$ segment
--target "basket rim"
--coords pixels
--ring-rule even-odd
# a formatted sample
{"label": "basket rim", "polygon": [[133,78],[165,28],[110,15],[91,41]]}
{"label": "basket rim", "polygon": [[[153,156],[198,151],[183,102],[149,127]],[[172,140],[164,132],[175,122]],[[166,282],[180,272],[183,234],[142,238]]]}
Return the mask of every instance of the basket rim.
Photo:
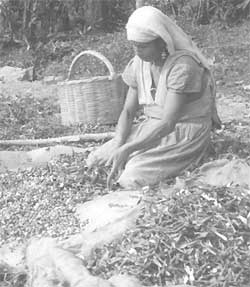
{"label": "basket rim", "polygon": [[81,52],[77,55],[76,55],[71,64],[69,70],[67,79],[70,80],[72,80],[72,75],[73,69],[76,64],[83,56],[87,55],[91,55],[97,58],[103,62],[106,66],[108,68],[109,74],[109,75],[112,79],[115,75],[116,74],[112,64],[104,55],[97,51],[93,50],[86,50]]}
{"label": "basket rim", "polygon": [[99,81],[105,80],[109,80],[110,81],[115,80],[120,77],[121,74],[115,74],[115,75],[111,77],[110,75],[108,76],[97,76],[90,78],[81,79],[77,80],[65,80],[61,82],[56,83],[59,85],[65,85],[65,84],[69,85],[73,84],[88,83]]}

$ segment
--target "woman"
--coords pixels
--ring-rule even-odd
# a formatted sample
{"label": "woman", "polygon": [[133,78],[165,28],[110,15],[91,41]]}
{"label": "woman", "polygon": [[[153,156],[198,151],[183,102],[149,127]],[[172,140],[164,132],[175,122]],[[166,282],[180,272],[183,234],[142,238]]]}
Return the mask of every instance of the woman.
{"label": "woman", "polygon": [[[145,6],[136,10],[130,17],[126,26],[128,39],[133,44],[136,56],[130,61],[123,74],[123,80],[129,87],[124,107],[119,119],[114,139],[105,144],[90,155],[86,163],[90,166],[101,164],[113,165],[107,181],[109,187],[116,172],[120,172],[118,183],[125,188],[135,188],[139,186],[154,184],[165,178],[176,176],[186,169],[198,163],[203,157],[209,144],[212,122],[220,126],[214,101],[215,89],[214,82],[206,59],[195,45],[183,31],[168,17],[156,8],[149,6]],[[133,125],[133,121],[139,106],[143,106],[146,119],[138,125]]]}

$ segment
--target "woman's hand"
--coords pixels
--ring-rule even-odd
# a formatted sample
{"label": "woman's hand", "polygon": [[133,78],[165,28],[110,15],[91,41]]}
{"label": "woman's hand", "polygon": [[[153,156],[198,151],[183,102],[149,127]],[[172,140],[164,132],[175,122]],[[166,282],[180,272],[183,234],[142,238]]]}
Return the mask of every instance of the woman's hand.
{"label": "woman's hand", "polygon": [[92,168],[96,166],[106,165],[112,154],[120,147],[121,143],[117,140],[114,138],[109,142],[105,144],[101,147],[97,148],[98,149],[90,153],[88,157],[87,156],[86,164],[88,168]]}
{"label": "woman's hand", "polygon": [[86,164],[89,169],[94,168],[92,167],[103,165],[107,162],[108,158],[106,153],[98,153],[98,154],[94,152],[95,153],[91,153],[88,157],[86,161]]}
{"label": "woman's hand", "polygon": [[107,165],[112,165],[111,171],[108,176],[107,181],[107,187],[110,191],[111,187],[112,180],[114,177],[116,172],[120,172],[124,167],[130,154],[130,152],[126,145],[122,145],[124,146],[119,147],[112,155],[109,160],[108,159]]}

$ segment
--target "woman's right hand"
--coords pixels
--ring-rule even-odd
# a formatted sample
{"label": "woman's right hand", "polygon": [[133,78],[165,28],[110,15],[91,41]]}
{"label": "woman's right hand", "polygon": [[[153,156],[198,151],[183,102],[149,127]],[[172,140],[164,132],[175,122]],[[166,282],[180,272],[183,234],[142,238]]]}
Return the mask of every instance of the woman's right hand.
{"label": "woman's right hand", "polygon": [[105,165],[108,161],[113,153],[121,146],[119,142],[115,139],[112,140],[100,147],[96,150],[90,153],[88,157],[87,156],[86,164],[88,168],[91,168],[96,166]]}
{"label": "woman's right hand", "polygon": [[98,160],[95,154],[95,152],[91,152],[88,156],[86,160],[86,165],[89,169],[92,168],[97,165]]}
{"label": "woman's right hand", "polygon": [[91,153],[90,153],[86,161],[86,164],[88,168],[92,168],[96,166],[105,165],[105,164],[108,160],[109,158],[106,153],[100,153],[99,151],[95,151]]}
{"label": "woman's right hand", "polygon": [[86,163],[89,168],[100,165],[105,165],[118,148],[122,146],[126,141],[131,131],[131,127],[137,110],[139,106],[137,93],[137,89],[130,87],[127,94],[125,104],[120,116],[118,122],[116,129],[116,134],[114,138],[100,147],[95,151],[90,154],[87,159]]}

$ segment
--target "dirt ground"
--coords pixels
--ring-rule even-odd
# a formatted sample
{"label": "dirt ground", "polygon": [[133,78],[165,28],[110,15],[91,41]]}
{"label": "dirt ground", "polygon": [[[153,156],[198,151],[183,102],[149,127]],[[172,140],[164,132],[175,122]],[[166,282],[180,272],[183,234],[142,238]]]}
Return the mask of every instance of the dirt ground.
{"label": "dirt ground", "polygon": [[[249,156],[250,152],[250,132],[249,100],[250,94],[250,36],[249,32],[250,28],[250,22],[246,21],[240,24],[230,27],[220,24],[214,24],[202,26],[196,26],[190,23],[180,23],[184,30],[189,34],[202,50],[212,63],[217,84],[217,98],[218,110],[223,123],[223,129],[215,133],[215,149],[217,153],[224,153],[231,152],[244,157]],[[22,67],[28,67],[39,61],[37,69],[37,81],[32,82],[23,82],[13,83],[12,85],[0,83],[0,91],[5,95],[11,95],[29,94],[35,97],[53,97],[56,99],[58,95],[56,84],[45,85],[43,81],[44,77],[49,76],[60,77],[65,79],[71,62],[76,55],[83,50],[90,49],[99,51],[109,59],[117,72],[121,72],[133,54],[131,47],[125,38],[125,31],[108,34],[93,34],[80,36],[72,40],[69,36],[67,40],[63,39],[44,45],[40,51],[27,51],[25,47],[19,49],[11,48],[0,52],[0,66],[8,65]],[[82,62],[83,71],[86,77],[87,73],[102,74],[106,72],[105,68],[95,61],[87,59],[87,62]]]}

